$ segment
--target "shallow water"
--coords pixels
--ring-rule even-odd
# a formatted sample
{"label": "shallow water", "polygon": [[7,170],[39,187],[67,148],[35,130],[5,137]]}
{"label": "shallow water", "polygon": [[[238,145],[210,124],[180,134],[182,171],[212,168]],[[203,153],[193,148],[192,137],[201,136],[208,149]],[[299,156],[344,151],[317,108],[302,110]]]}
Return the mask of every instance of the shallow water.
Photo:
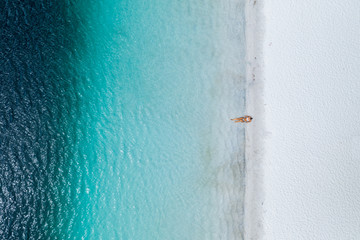
{"label": "shallow water", "polygon": [[231,124],[229,118],[244,113],[244,64],[243,2],[224,0],[220,3],[209,0],[197,1],[147,1],[93,0],[89,1],[7,1],[0,3],[1,14],[0,101],[0,164],[1,177],[0,206],[0,237],[7,239],[241,239],[244,162],[244,132],[242,126]]}

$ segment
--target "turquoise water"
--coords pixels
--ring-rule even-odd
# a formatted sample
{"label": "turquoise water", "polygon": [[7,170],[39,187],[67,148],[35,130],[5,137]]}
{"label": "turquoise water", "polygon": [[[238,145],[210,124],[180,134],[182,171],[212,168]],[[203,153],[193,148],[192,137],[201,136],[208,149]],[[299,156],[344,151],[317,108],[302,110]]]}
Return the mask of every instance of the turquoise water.
{"label": "turquoise water", "polygon": [[231,124],[229,118],[243,114],[245,93],[244,82],[245,68],[243,8],[244,3],[225,0],[220,2],[208,0],[194,1],[182,1],[160,0],[156,1],[102,0],[65,2],[60,13],[65,18],[61,23],[63,38],[58,38],[56,53],[59,57],[59,70],[49,70],[53,88],[57,88],[53,103],[45,106],[61,109],[48,115],[50,120],[41,121],[58,126],[45,130],[51,133],[50,142],[54,144],[54,150],[44,153],[43,160],[55,156],[56,160],[50,167],[52,173],[41,186],[50,188],[47,200],[43,200],[33,208],[39,208],[44,221],[39,220],[44,238],[61,239],[219,239],[242,239],[242,210],[244,162],[244,131],[241,126]]}

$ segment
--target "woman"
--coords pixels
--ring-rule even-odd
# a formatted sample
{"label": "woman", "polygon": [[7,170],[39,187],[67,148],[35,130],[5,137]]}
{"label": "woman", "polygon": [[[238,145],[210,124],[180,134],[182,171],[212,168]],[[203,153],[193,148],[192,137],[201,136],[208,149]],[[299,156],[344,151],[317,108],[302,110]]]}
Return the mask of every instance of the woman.
{"label": "woman", "polygon": [[230,119],[234,121],[236,122],[234,123],[240,122],[247,123],[251,122],[253,118],[250,116],[246,116],[237,118],[233,119]]}

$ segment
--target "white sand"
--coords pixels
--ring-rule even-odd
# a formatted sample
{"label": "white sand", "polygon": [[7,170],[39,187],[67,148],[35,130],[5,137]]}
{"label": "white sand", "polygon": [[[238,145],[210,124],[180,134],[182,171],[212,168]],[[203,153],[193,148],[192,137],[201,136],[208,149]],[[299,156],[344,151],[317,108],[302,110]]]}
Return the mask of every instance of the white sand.
{"label": "white sand", "polygon": [[360,239],[360,69],[360,0],[319,0],[257,1],[251,0],[247,7],[247,57],[248,61],[247,76],[248,80],[247,113],[254,116],[255,121],[247,126],[247,144],[246,148],[247,170],[245,205],[245,239],[287,240],[291,239],[318,240]]}

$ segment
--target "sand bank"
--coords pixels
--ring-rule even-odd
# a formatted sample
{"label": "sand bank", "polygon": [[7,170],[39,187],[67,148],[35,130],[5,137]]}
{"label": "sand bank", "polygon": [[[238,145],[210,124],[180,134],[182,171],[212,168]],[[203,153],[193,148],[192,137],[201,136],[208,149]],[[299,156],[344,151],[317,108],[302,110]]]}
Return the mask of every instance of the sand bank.
{"label": "sand bank", "polygon": [[247,113],[254,116],[254,122],[246,127],[246,159],[245,234],[245,239],[360,239],[360,206],[357,202],[360,198],[359,176],[360,168],[360,106],[360,80],[359,14],[360,4],[357,0],[341,1],[294,1],[250,1],[247,6]]}

